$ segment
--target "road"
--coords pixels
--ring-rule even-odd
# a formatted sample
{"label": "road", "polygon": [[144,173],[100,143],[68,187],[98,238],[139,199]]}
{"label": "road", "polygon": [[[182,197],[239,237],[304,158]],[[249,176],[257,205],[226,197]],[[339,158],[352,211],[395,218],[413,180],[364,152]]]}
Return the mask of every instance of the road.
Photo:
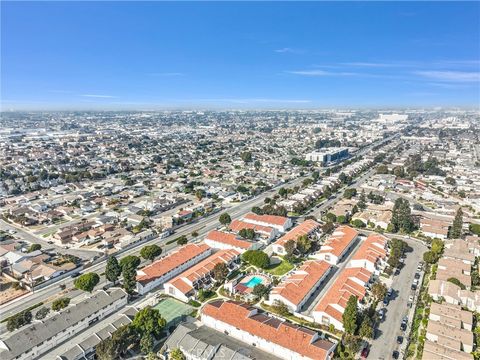
{"label": "road", "polygon": [[[391,358],[392,352],[395,350],[399,351],[400,346],[396,341],[398,335],[406,336],[400,329],[400,325],[403,317],[410,313],[410,319],[414,311],[414,307],[410,308],[407,307],[409,295],[413,293],[411,287],[418,264],[422,259],[423,252],[427,251],[427,247],[420,241],[397,235],[386,235],[392,238],[400,238],[404,240],[412,247],[413,251],[407,254],[405,261],[405,265],[398,276],[394,276],[391,287],[393,288],[395,294],[387,307],[386,316],[383,322],[380,322],[377,332],[377,338],[372,341],[369,358],[374,359],[378,359],[383,358],[387,359]],[[408,340],[404,338],[404,343]]]}
{"label": "road", "polygon": [[61,254],[69,254],[74,255],[84,260],[88,260],[92,258],[96,255],[102,254],[102,252],[97,250],[73,249],[65,249],[62,247],[55,244],[49,244],[47,240],[40,236],[35,235],[21,227],[7,222],[0,218],[0,229],[6,231],[12,230],[16,232],[15,234],[21,239],[33,243],[37,243],[41,245],[43,250],[48,251],[55,251]]}

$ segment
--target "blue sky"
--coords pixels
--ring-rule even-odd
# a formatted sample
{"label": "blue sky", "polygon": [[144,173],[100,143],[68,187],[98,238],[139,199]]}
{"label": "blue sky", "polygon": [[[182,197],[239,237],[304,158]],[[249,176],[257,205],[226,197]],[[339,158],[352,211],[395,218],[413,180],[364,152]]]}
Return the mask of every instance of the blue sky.
{"label": "blue sky", "polygon": [[171,108],[273,108],[447,106],[480,106],[480,6],[478,2],[324,2],[287,3],[257,2],[242,3],[82,2],[1,2],[1,91],[2,109],[148,109]]}

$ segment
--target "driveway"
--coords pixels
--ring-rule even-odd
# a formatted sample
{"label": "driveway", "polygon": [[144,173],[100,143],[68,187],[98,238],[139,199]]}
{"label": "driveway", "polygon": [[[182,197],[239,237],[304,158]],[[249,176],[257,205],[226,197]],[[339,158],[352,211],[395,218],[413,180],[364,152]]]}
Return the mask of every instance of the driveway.
{"label": "driveway", "polygon": [[[409,239],[405,237],[392,235],[391,237],[403,238],[414,251],[407,254],[405,261],[405,265],[398,276],[394,276],[392,286],[394,293],[393,297],[386,309],[386,314],[385,318],[379,325],[377,331],[376,339],[372,340],[369,358],[374,359],[379,359],[381,358],[390,359],[393,351],[396,350],[401,353],[400,348],[396,341],[398,335],[406,335],[400,329],[400,325],[403,317],[414,311],[414,307],[410,308],[407,307],[409,295],[413,293],[411,287],[418,264],[422,259],[423,253],[427,251],[427,247],[419,241]],[[407,339],[402,340],[405,343]]]}

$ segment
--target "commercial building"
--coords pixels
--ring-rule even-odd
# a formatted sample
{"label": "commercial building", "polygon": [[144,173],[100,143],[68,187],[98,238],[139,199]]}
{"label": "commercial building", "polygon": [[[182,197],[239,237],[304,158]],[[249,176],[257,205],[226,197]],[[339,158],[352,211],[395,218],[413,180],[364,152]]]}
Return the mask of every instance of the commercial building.
{"label": "commercial building", "polygon": [[337,162],[346,158],[349,156],[349,152],[348,148],[337,148],[333,147],[331,148],[325,148],[321,150],[311,152],[306,154],[305,159],[308,161],[318,162],[324,166]]}

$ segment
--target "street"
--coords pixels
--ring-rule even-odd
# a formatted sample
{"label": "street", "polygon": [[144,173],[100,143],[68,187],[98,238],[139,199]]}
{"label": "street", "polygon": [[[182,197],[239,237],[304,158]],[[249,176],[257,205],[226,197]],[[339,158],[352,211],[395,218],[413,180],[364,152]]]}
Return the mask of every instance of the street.
{"label": "street", "polygon": [[[405,333],[400,330],[400,325],[403,317],[410,313],[414,313],[414,307],[411,308],[407,307],[409,295],[413,294],[411,287],[418,264],[422,259],[423,252],[427,251],[427,247],[421,242],[403,236],[387,235],[391,238],[400,238],[405,241],[414,251],[407,253],[405,264],[398,276],[394,276],[392,286],[394,293],[390,302],[386,309],[385,319],[378,326],[376,339],[372,340],[369,358],[374,359],[390,359],[394,350],[399,351],[399,346],[396,341],[398,335],[405,336]],[[405,337],[404,343],[408,340]]]}

